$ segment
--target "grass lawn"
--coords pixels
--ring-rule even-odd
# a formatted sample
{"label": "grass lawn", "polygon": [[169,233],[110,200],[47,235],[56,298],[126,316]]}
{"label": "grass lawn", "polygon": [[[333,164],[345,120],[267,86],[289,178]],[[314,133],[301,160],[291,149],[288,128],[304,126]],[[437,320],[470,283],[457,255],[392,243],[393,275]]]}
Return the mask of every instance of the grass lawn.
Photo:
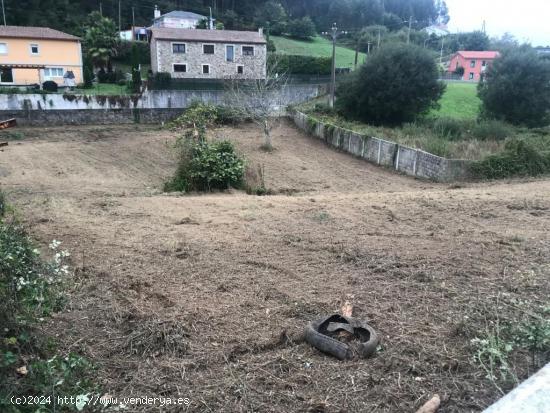
{"label": "grass lawn", "polygon": [[440,101],[441,107],[439,110],[432,111],[431,115],[437,117],[449,117],[463,119],[473,119],[477,118],[481,101],[477,96],[477,83],[467,83],[454,82],[450,83],[447,83],[447,88],[443,96]]}
{"label": "grass lawn", "polygon": [[[130,94],[126,85],[120,86],[122,85],[114,84],[101,83],[99,84],[94,84],[93,88],[87,89],[83,89],[75,88],[72,93],[74,94],[87,95],[123,95]],[[66,93],[71,93],[70,91]]]}
{"label": "grass lawn", "polygon": [[[271,38],[275,44],[277,53],[286,54],[311,56],[328,57],[332,57],[332,43],[328,40],[319,36],[314,37],[311,41],[304,41],[286,38],[287,37],[271,36]],[[346,67],[353,68],[355,60],[355,51],[341,46],[336,46],[336,66],[341,68]],[[359,53],[358,63],[360,64],[364,61],[366,54],[364,53]]]}

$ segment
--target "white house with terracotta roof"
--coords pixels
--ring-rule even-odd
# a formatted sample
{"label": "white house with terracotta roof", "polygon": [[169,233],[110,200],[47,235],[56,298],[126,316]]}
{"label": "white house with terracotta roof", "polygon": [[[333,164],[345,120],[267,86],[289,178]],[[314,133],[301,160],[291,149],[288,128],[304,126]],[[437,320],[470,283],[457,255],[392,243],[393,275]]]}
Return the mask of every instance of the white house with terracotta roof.
{"label": "white house with terracotta roof", "polygon": [[82,55],[80,38],[75,36],[45,27],[0,26],[0,86],[18,86],[36,84],[41,84],[48,79],[54,81],[63,87],[65,80],[70,78],[72,83],[82,83]]}
{"label": "white house with terracotta roof", "polygon": [[455,73],[460,67],[464,68],[464,72],[462,80],[468,81],[479,82],[482,75],[492,63],[497,58],[501,55],[496,51],[457,51],[451,58],[448,72]]}
{"label": "white house with terracotta roof", "polygon": [[266,40],[261,29],[255,32],[247,31],[213,30],[161,28],[152,27],[150,36],[151,54],[151,68],[154,73],[163,72],[170,73],[173,78],[216,79],[238,78],[243,79],[262,79],[266,77],[267,52]]}

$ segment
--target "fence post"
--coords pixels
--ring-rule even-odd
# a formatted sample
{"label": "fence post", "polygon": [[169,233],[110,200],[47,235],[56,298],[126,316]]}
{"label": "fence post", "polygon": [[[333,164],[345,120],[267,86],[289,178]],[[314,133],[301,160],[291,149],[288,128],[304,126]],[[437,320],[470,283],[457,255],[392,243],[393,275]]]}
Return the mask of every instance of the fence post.
{"label": "fence post", "polygon": [[398,170],[399,168],[399,159],[400,151],[400,147],[401,146],[397,145],[397,152],[395,164],[395,169]]}
{"label": "fence post", "polygon": [[377,139],[378,141],[378,149],[377,160],[377,164],[380,164],[381,156],[381,141],[378,137]]}

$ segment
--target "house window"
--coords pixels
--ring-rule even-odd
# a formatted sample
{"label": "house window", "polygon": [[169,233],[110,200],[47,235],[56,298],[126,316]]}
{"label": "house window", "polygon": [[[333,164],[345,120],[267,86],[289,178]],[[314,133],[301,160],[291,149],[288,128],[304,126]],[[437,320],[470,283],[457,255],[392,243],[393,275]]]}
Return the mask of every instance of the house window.
{"label": "house window", "polygon": [[59,77],[63,77],[64,73],[64,69],[62,68],[45,68],[44,71],[44,75],[46,78]]}
{"label": "house window", "polygon": [[173,43],[172,45],[172,49],[174,54],[181,54],[186,53],[186,44],[182,43]]}
{"label": "house window", "polygon": [[32,55],[38,55],[39,53],[39,48],[38,44],[30,44],[30,51]]}
{"label": "house window", "polygon": [[0,43],[0,54],[7,54],[8,50],[7,49],[7,44],[5,43]]}
{"label": "house window", "polygon": [[455,69],[458,69],[459,67],[459,61],[456,61],[456,64]]}
{"label": "house window", "polygon": [[471,60],[470,65],[471,68],[475,68],[476,64],[476,60]]}
{"label": "house window", "polygon": [[486,60],[482,61],[482,67],[486,67],[487,66],[487,62],[485,61]]}
{"label": "house window", "polygon": [[237,74],[243,74],[244,70],[244,66],[240,65],[238,65],[237,68]]}
{"label": "house window", "polygon": [[474,74],[475,73],[471,72],[469,74],[469,80],[474,80]]}
{"label": "house window", "polygon": [[243,46],[242,48],[242,52],[243,56],[254,56],[254,47],[252,46]]}
{"label": "house window", "polygon": [[210,72],[210,65],[207,64],[203,64],[202,67],[202,73],[205,74],[209,74]]}
{"label": "house window", "polygon": [[232,45],[227,45],[226,48],[226,61],[229,62],[233,62],[234,60],[234,46]]}
{"label": "house window", "polygon": [[206,54],[214,54],[215,52],[215,46],[212,44],[204,44],[203,47],[203,53]]}
{"label": "house window", "polygon": [[177,73],[183,73],[187,72],[187,68],[186,64],[174,64],[173,67],[173,71]]}
{"label": "house window", "polygon": [[0,82],[5,83],[13,83],[13,76],[12,69],[10,68],[4,68],[0,69]]}

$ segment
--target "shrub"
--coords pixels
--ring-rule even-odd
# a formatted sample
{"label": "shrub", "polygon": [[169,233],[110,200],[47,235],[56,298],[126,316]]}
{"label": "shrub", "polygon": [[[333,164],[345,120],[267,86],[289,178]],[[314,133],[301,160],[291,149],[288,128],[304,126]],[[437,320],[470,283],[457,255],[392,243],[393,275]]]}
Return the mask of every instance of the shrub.
{"label": "shrub", "polygon": [[465,126],[463,121],[454,118],[448,117],[442,117],[435,120],[432,127],[435,133],[440,137],[449,140],[458,140],[462,138],[463,131]]}
{"label": "shrub", "polygon": [[287,28],[288,34],[292,37],[305,40],[309,39],[315,35],[315,26],[313,22],[309,16],[306,16],[300,19],[291,20],[288,24]]}
{"label": "shrub", "polygon": [[202,191],[223,190],[233,187],[238,188],[242,186],[244,171],[244,162],[236,153],[232,143],[226,140],[212,143],[202,141],[198,142],[185,138],[181,142],[179,165],[174,178],[165,185],[165,191]]}
{"label": "shrub", "polygon": [[58,90],[58,86],[56,82],[49,80],[50,81],[45,81],[42,85],[43,90],[49,92],[57,92]]}
{"label": "shrub", "polygon": [[482,101],[482,112],[485,117],[490,118],[502,119],[516,125],[525,125],[530,127],[545,126],[550,120],[550,61],[541,59],[537,55],[532,49],[521,48],[509,52],[494,61],[487,71],[484,81],[479,84],[478,89],[479,96]]}
{"label": "shrub", "polygon": [[537,176],[550,173],[550,153],[539,152],[524,141],[518,140],[514,140],[507,143],[503,152],[499,154],[489,156],[481,161],[473,163],[471,167],[471,172],[474,177],[489,179],[496,179],[519,176]]}
{"label": "shrub", "polygon": [[513,134],[513,130],[510,126],[503,122],[496,120],[482,120],[477,122],[473,128],[472,131],[473,136],[481,140],[503,140],[509,137]]}
{"label": "shrub", "polygon": [[121,62],[128,65],[134,65],[133,56],[133,49],[137,49],[138,60],[137,63],[140,64],[150,64],[151,59],[150,48],[148,42],[124,41],[119,41],[116,46],[117,53],[112,60],[116,62]]}
{"label": "shrub", "polygon": [[116,84],[121,80],[126,80],[126,78],[124,74],[121,70],[117,70],[113,71],[112,70],[106,71],[102,68],[97,72],[97,76],[98,82],[103,83],[107,83]]}
{"label": "shrub", "polygon": [[218,120],[218,107],[210,104],[199,102],[201,101],[195,101],[186,109],[184,113],[172,121],[169,125],[172,128],[197,128],[202,135],[205,132],[207,127],[215,124]]}
{"label": "shrub", "polygon": [[277,72],[290,74],[317,75],[329,75],[331,72],[331,58],[329,57],[301,56],[303,55],[288,55],[270,54],[268,58],[268,67],[275,67]]}
{"label": "shrub", "polygon": [[438,72],[437,67],[431,55],[426,50],[413,45],[391,44],[384,47],[373,54],[361,68],[345,79],[338,87],[338,94],[337,107],[344,115],[364,121],[379,124],[401,124],[408,121],[412,121],[415,117],[428,111],[436,106],[445,89],[445,85],[438,81]]}
{"label": "shrub", "polygon": [[229,124],[234,125],[244,122],[251,121],[250,117],[241,111],[228,106],[217,106],[217,113],[216,122],[225,125]]}

